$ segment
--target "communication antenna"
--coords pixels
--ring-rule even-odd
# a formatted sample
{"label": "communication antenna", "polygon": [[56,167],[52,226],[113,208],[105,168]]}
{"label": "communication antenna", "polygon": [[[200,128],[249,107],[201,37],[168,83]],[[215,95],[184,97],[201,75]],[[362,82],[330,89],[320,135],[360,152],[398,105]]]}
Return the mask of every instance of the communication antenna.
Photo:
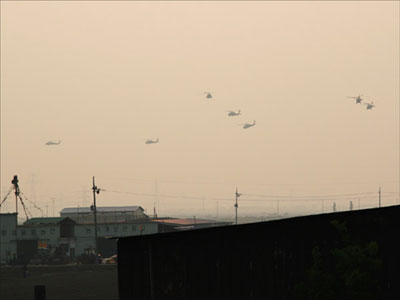
{"label": "communication antenna", "polygon": [[95,245],[96,261],[96,265],[98,262],[97,263],[98,254],[98,244],[97,240],[98,236],[97,229],[97,217],[96,198],[96,194],[99,194],[101,190],[95,184],[95,178],[93,175],[93,184],[92,188],[93,192],[93,207],[92,205],[94,216],[95,234],[94,239],[95,237]]}
{"label": "communication antenna", "polygon": [[19,185],[18,184],[19,181],[17,175],[14,175],[12,182],[11,180],[12,185],[13,183],[15,196],[16,202],[16,212],[18,215],[18,200],[20,193]]}
{"label": "communication antenna", "polygon": [[13,183],[16,200],[16,212],[18,215],[18,201],[19,199],[21,203],[24,210],[27,221],[29,219],[29,215],[33,216],[32,215],[27,209],[23,200],[20,194],[21,194],[20,189],[18,183],[19,182],[18,179],[17,175],[14,175],[12,182],[11,180],[12,185]]}

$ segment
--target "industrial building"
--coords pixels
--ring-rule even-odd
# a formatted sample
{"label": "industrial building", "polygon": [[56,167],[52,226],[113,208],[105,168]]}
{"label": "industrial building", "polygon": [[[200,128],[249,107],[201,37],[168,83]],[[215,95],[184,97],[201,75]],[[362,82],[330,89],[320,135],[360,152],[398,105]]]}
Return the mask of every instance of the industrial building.
{"label": "industrial building", "polygon": [[12,261],[12,260],[16,258],[17,250],[16,238],[17,218],[17,213],[6,213],[4,214],[0,214],[0,264],[8,263]]}
{"label": "industrial building", "polygon": [[[188,219],[170,218],[164,218],[152,219],[144,213],[143,207],[138,206],[125,206],[121,207],[97,207],[97,224],[94,223],[94,211],[89,207],[65,208],[60,212],[60,217],[52,217],[30,218],[21,225],[17,225],[17,214],[1,214],[1,253],[0,259],[1,263],[28,263],[36,260],[38,256],[49,255],[49,253],[57,253],[67,261],[73,262],[87,250],[97,248],[99,254],[104,257],[108,257],[117,253],[117,239],[123,237],[136,236],[167,232],[197,229],[232,224],[193,218]],[[97,244],[95,237],[95,227],[97,227]]]}
{"label": "industrial building", "polygon": [[76,238],[75,237],[75,226],[76,222],[69,218],[55,217],[51,217],[49,218],[32,218],[28,220],[22,225],[17,226],[17,247],[19,260],[23,262],[28,262],[32,256],[38,253],[38,249],[52,249],[61,248],[66,256],[74,257],[75,253]]}
{"label": "industrial building", "polygon": [[[71,261],[85,252],[85,249],[94,249],[96,245],[95,240],[95,223],[78,223],[68,217],[58,217],[56,218],[33,218],[26,221],[23,225],[17,226],[17,239],[18,259],[28,261],[38,253],[40,249],[55,249],[60,248]],[[158,224],[144,220],[143,222],[137,221],[97,223],[97,232],[98,252],[104,256],[110,256],[116,253],[116,238],[127,236],[131,236],[156,233],[158,232]]]}
{"label": "industrial building", "polygon": [[[127,222],[130,221],[148,219],[149,217],[144,213],[144,209],[139,206],[122,206],[118,207],[115,206],[111,207],[96,207],[97,219],[97,223],[102,223],[123,221]],[[61,210],[60,215],[62,217],[68,217],[77,222],[78,223],[89,223],[93,222],[93,207],[74,207],[72,208],[65,208]]]}

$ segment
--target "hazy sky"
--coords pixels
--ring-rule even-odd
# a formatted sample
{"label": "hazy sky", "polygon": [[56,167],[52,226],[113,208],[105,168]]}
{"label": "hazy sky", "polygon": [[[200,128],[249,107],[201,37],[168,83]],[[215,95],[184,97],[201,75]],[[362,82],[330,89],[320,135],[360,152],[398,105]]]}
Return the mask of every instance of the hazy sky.
{"label": "hazy sky", "polygon": [[[13,175],[19,175],[21,190],[25,196],[51,215],[54,198],[56,215],[63,207],[91,205],[91,176],[96,176],[96,185],[106,190],[98,196],[98,206],[125,205],[140,205],[152,214],[154,201],[160,215],[234,215],[233,200],[236,185],[243,194],[239,208],[242,214],[266,214],[276,212],[278,203],[274,197],[256,197],[250,195],[291,195],[293,199],[279,203],[279,212],[318,212],[331,210],[333,198],[323,203],[301,197],[361,193],[375,193],[360,195],[361,207],[376,207],[379,186],[384,193],[383,205],[397,204],[399,191],[399,1],[275,2],[168,2],[107,2],[81,1],[67,2],[1,1],[1,193],[2,199],[10,188]],[[366,95],[376,106],[370,111],[347,96]],[[350,199],[335,199],[339,210],[348,209]],[[2,212],[15,210],[14,200],[11,196],[2,208]],[[254,120],[257,126],[244,130],[240,124]],[[240,117],[227,117],[227,110],[240,110]],[[44,146],[48,140],[62,140],[60,146]],[[148,145],[144,143],[148,138],[161,140],[158,144]],[[192,196],[196,198],[151,196],[156,193],[173,196]],[[204,91],[213,92],[213,100],[205,100]],[[33,215],[41,214],[28,204]]]}

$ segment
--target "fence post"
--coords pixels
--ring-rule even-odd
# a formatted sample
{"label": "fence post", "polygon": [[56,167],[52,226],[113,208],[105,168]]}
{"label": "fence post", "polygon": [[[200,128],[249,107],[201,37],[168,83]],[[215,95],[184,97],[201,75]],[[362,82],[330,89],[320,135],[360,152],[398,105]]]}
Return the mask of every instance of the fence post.
{"label": "fence post", "polygon": [[44,285],[38,285],[34,286],[34,300],[46,300],[46,289]]}

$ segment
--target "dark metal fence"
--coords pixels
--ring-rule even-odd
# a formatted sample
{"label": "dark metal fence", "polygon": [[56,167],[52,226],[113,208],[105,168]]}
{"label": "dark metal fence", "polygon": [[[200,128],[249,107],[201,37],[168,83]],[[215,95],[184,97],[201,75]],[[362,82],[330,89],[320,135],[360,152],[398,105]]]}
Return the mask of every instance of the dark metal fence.
{"label": "dark metal fence", "polygon": [[183,232],[174,232],[135,237],[120,238],[118,242],[118,270],[120,299],[160,300],[168,299],[175,300],[186,299],[191,300],[274,299],[296,299],[296,287],[305,280],[307,270],[312,266],[312,251],[315,246],[319,246],[323,252],[328,252],[340,243],[339,234],[332,225],[333,220],[345,223],[351,238],[361,244],[376,241],[379,247],[379,258],[382,262],[382,274],[379,278],[379,284],[383,287],[380,299],[400,299],[400,247],[398,242],[400,217],[400,205],[382,208],[317,215],[257,223],[202,229]]}

